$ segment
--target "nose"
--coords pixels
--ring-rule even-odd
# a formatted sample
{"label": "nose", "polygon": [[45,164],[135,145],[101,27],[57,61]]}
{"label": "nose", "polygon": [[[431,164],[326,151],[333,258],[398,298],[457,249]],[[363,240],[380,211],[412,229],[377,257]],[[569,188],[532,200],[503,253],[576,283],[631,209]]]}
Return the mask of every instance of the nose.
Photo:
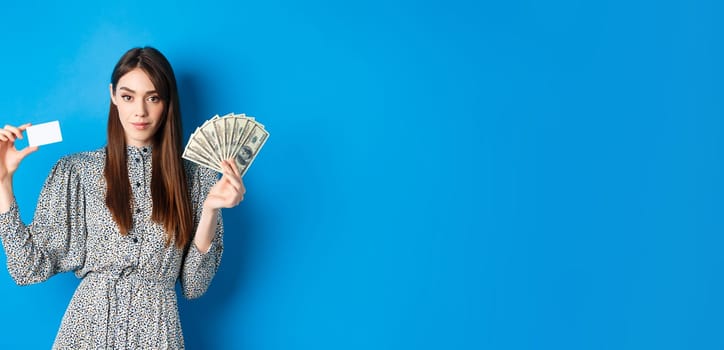
{"label": "nose", "polygon": [[147,111],[146,106],[143,100],[139,100],[141,101],[137,101],[134,110],[134,116],[137,117],[144,117],[147,115]]}

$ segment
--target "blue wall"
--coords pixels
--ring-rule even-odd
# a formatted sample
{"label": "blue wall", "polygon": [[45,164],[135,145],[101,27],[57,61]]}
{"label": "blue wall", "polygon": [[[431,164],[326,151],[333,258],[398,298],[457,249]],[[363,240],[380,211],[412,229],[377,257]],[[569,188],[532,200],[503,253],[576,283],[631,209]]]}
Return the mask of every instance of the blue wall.
{"label": "blue wall", "polygon": [[[30,221],[40,188],[51,166],[61,155],[103,146],[108,103],[107,86],[112,67],[125,49],[140,45],[155,45],[170,58],[179,79],[187,134],[208,117],[233,111],[257,116],[272,136],[245,179],[248,194],[240,207],[226,211],[226,249],[222,266],[206,296],[180,305],[188,348],[196,349],[724,349],[723,224],[724,99],[722,6],[713,1],[469,1],[381,1],[352,2],[275,0],[260,2],[125,2],[36,4],[4,3],[0,19],[0,117],[2,124],[60,120],[65,140],[30,156],[16,175],[16,192],[24,220]],[[70,273],[31,287],[15,287],[5,269],[0,269],[0,345],[49,348],[77,281]]]}

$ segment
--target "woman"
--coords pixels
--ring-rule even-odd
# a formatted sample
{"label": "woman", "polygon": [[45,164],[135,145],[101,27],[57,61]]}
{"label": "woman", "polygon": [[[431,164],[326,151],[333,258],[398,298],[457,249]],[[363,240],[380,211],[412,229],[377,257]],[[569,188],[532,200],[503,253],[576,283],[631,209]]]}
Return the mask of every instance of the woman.
{"label": "woman", "polygon": [[19,285],[41,282],[60,272],[73,271],[81,281],[64,315],[53,347],[66,349],[107,348],[184,348],[174,285],[178,279],[186,298],[196,298],[205,292],[218,267],[221,258],[223,227],[219,209],[234,207],[243,199],[245,189],[234,161],[223,161],[224,174],[218,182],[215,172],[181,160],[181,122],[176,82],[171,66],[157,49],[146,47],[129,50],[119,61],[113,71],[109,88],[111,100],[108,122],[108,142],[105,148],[62,157],[53,168],[40,194],[33,222],[27,226],[22,223],[12,190],[12,178],[21,161],[38,147],[16,150],[14,142],[29,125],[7,126],[0,132],[0,232],[10,274]]}

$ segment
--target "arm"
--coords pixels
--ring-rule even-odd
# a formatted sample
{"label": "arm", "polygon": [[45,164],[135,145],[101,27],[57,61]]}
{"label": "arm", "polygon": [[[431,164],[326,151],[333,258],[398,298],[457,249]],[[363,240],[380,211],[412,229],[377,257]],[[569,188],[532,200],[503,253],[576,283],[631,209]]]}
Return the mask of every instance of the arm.
{"label": "arm", "polygon": [[210,190],[203,205],[202,214],[194,238],[194,244],[203,252],[207,251],[214,237],[214,226],[220,208],[232,208],[239,204],[243,199],[245,188],[241,179],[238,169],[233,161],[222,162],[222,167],[224,171],[222,178]]}
{"label": "arm", "polygon": [[218,268],[223,250],[223,221],[221,217],[220,208],[232,208],[242,201],[245,189],[241,180],[238,170],[233,162],[223,162],[224,174],[220,180],[211,186],[213,179],[199,179],[199,185],[202,189],[195,194],[199,196],[205,196],[200,211],[200,219],[192,242],[185,258],[181,277],[182,289],[185,296],[190,299],[198,297],[205,293]]}
{"label": "arm", "polygon": [[221,220],[220,220],[219,210],[213,208],[203,207],[201,217],[196,231],[194,237],[193,243],[201,253],[207,253],[212,243],[217,226]]}
{"label": "arm", "polygon": [[[0,163],[0,175],[4,171],[5,178],[0,177],[0,204],[5,211],[0,214],[0,236],[7,258],[7,266],[11,276],[20,286],[46,280],[58,272],[74,270],[82,265],[85,255],[85,201],[80,178],[70,158],[63,158],[54,166],[42,189],[32,224],[26,226],[21,220],[19,210],[12,193],[12,174],[17,168],[17,162],[14,168],[7,167],[13,152],[17,152],[13,146],[0,139]],[[27,152],[27,149],[17,153]],[[7,136],[6,132],[0,135]]]}
{"label": "arm", "polygon": [[28,123],[17,127],[6,125],[4,129],[0,129],[0,213],[4,213],[10,210],[11,206],[14,201],[14,195],[12,183],[12,178],[20,163],[26,156],[33,152],[37,151],[38,147],[28,147],[20,151],[17,150],[14,143],[16,139],[23,139],[22,132],[32,124]]}

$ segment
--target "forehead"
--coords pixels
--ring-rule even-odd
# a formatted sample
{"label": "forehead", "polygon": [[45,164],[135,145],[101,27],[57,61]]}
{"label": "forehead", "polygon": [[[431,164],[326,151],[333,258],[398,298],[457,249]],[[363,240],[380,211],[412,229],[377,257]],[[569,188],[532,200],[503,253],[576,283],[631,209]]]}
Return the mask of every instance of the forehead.
{"label": "forehead", "polygon": [[148,75],[140,68],[136,68],[121,76],[117,84],[118,88],[125,88],[141,93],[155,90],[154,86]]}

